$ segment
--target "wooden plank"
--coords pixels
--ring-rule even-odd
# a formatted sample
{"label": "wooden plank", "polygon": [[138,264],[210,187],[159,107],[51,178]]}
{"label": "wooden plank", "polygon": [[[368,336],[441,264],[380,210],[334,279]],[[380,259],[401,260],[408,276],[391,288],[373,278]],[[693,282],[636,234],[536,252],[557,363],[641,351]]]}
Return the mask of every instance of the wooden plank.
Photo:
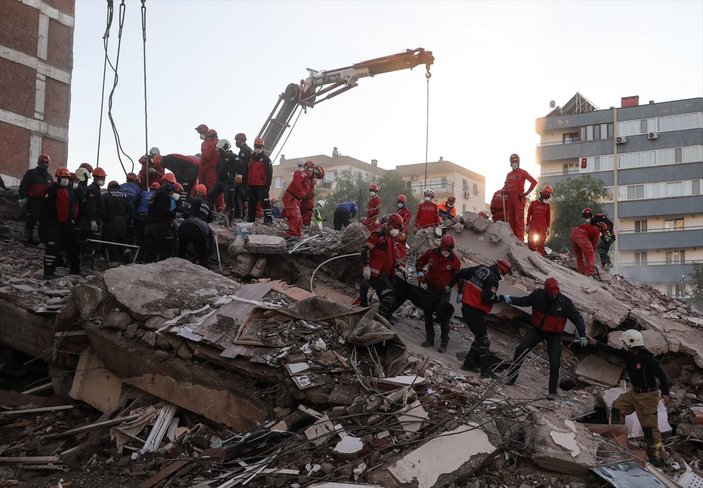
{"label": "wooden plank", "polygon": [[45,407],[26,409],[12,410],[0,412],[0,416],[16,415],[32,413],[38,413],[65,410],[73,409],[75,407],[72,405],[58,405],[60,406]]}
{"label": "wooden plank", "polygon": [[187,460],[180,460],[171,464],[167,467],[163,469],[159,472],[147,479],[141,482],[138,486],[138,488],[151,488],[160,482],[176,472],[191,462]]}
{"label": "wooden plank", "polygon": [[60,462],[60,456],[18,456],[16,457],[0,457],[0,463],[42,463],[40,464]]}
{"label": "wooden plank", "polygon": [[130,416],[117,418],[91,424],[68,430],[60,433],[50,434],[42,437],[45,439],[54,439],[68,436],[87,431],[104,427],[107,427],[123,423],[128,421],[135,420],[141,416],[139,415],[132,415]]}
{"label": "wooden plank", "polygon": [[26,390],[22,391],[22,394],[27,394],[27,395],[39,392],[48,390],[53,389],[53,383],[54,382],[50,381],[46,383]]}

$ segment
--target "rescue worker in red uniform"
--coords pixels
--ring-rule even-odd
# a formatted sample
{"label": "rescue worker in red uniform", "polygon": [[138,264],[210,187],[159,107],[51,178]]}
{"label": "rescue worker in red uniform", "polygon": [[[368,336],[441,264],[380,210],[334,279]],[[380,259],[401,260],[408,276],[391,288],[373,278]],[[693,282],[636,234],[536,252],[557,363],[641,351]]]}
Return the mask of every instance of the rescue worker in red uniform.
{"label": "rescue worker in red uniform", "polygon": [[511,385],[516,382],[522,362],[527,354],[542,341],[546,341],[550,368],[548,386],[549,399],[555,399],[557,395],[562,344],[562,336],[568,318],[576,326],[579,336],[579,343],[581,347],[586,347],[587,343],[584,321],[571,299],[560,293],[560,287],[556,278],[550,277],[545,280],[544,288],[536,289],[526,296],[516,297],[504,296],[504,302],[522,307],[532,306],[531,319],[532,327],[524,337],[515,350],[512,364],[507,373],[507,380],[506,384]]}
{"label": "rescue worker in red uniform", "polygon": [[80,274],[80,244],[75,229],[74,191],[69,187],[70,179],[70,171],[66,168],[60,168],[55,172],[56,182],[47,189],[45,198],[43,200],[41,212],[48,229],[48,239],[43,261],[45,279],[50,279],[55,277],[56,262],[65,246],[67,251],[70,269],[70,274]]}
{"label": "rescue worker in red uniform", "polygon": [[288,224],[288,229],[283,237],[301,237],[302,217],[300,210],[300,203],[306,194],[307,180],[313,176],[305,171],[296,171],[291,182],[283,195],[283,208],[282,217],[286,219]]}
{"label": "rescue worker in red uniform", "polygon": [[[437,297],[435,303],[450,303],[451,289],[447,290],[449,282],[461,268],[461,263],[458,256],[454,252],[456,241],[452,235],[445,235],[441,239],[439,248],[429,249],[418,258],[415,264],[417,272],[417,279],[419,283],[426,283],[428,291]],[[438,309],[434,303],[432,308],[428,310],[423,310],[425,317],[426,340],[422,343],[422,347],[433,347],[435,338],[434,323],[434,311]],[[439,321],[441,334],[439,352],[445,352],[449,341],[449,322],[451,315],[443,317],[437,317]]]}
{"label": "rescue worker in red uniform", "polygon": [[[525,211],[524,211],[526,196],[537,186],[537,181],[526,171],[520,168],[520,157],[516,154],[511,154],[510,159],[510,163],[512,170],[507,174],[504,186],[504,189],[507,195],[506,205],[507,215],[507,221],[516,236],[520,242],[524,242]],[[524,190],[525,180],[529,181],[530,185],[527,191]]]}
{"label": "rescue worker in red uniform", "polygon": [[540,193],[538,200],[532,201],[528,209],[527,216],[528,248],[538,252],[542,255],[546,255],[545,246],[546,237],[549,235],[549,228],[551,220],[551,207],[548,201],[551,197],[551,186],[547,186]]}
{"label": "rescue worker in red uniform", "polygon": [[441,222],[438,211],[438,207],[432,200],[434,197],[434,191],[428,188],[424,192],[424,201],[418,205],[418,209],[416,213],[414,225],[414,232],[417,232],[418,229],[433,228],[441,224]]}
{"label": "rescue worker in red uniform", "polygon": [[171,171],[176,177],[177,181],[181,183],[187,195],[191,195],[194,187],[198,179],[199,171],[199,164],[200,158],[179,154],[168,154],[162,158],[161,163],[162,167]]}
{"label": "rescue worker in red uniform", "polygon": [[374,183],[369,185],[369,200],[367,206],[367,218],[363,221],[363,225],[371,232],[377,231],[380,227],[380,215],[382,207],[382,199],[378,193],[379,189],[377,184]]}
{"label": "rescue worker in red uniform", "polygon": [[407,207],[407,196],[401,193],[397,198],[396,203],[397,209],[396,213],[400,215],[403,219],[403,230],[396,241],[396,248],[399,261],[403,263],[406,261],[408,248],[406,243],[409,232],[409,226],[412,219],[412,213]]}
{"label": "rescue worker in red uniform", "polygon": [[446,201],[438,205],[438,211],[441,221],[448,223],[452,221],[456,218],[456,210],[455,205],[456,199],[454,195],[449,195]]}
{"label": "rescue worker in red uniform", "polygon": [[595,272],[595,252],[601,232],[598,226],[591,223],[591,219],[593,215],[592,209],[588,208],[584,208],[582,212],[582,216],[585,222],[573,229],[570,235],[571,244],[576,258],[578,272],[587,276],[593,276]]}
{"label": "rescue worker in red uniform", "polygon": [[[361,256],[363,265],[362,278],[362,290],[364,286],[363,281],[368,281],[369,285],[375,290],[380,302],[379,314],[392,323],[391,315],[395,308],[395,290],[394,285],[396,268],[400,266],[396,262],[395,240],[400,234],[404,224],[401,216],[397,214],[390,214],[387,223],[383,224],[380,229],[370,235],[361,251]],[[362,306],[367,306],[363,302],[364,298],[362,293]]]}
{"label": "rescue worker in red uniform", "polygon": [[139,163],[141,164],[141,169],[138,175],[140,184],[142,190],[146,190],[151,182],[161,180],[165,172],[165,168],[161,165],[162,157],[158,147],[152,147],[147,155],[146,154],[139,159]]}
{"label": "rescue worker in red uniform", "polygon": [[505,216],[507,209],[507,196],[505,191],[502,189],[495,192],[491,200],[490,207],[489,209],[491,213],[492,220],[495,222],[502,221],[506,221]]}
{"label": "rescue worker in red uniform", "polygon": [[[217,181],[217,166],[220,156],[216,146],[219,139],[217,133],[214,129],[209,129],[203,123],[195,129],[199,132],[200,137],[203,141],[201,144],[201,148],[198,179],[199,183],[205,184],[208,189],[212,189]],[[224,196],[221,194],[217,196],[215,203],[215,208],[219,213],[223,212],[225,207]]]}
{"label": "rescue worker in red uniform", "polygon": [[[264,224],[272,224],[273,222],[269,193],[273,174],[273,170],[271,160],[263,151],[265,141],[261,138],[256,138],[254,144],[254,153],[251,157],[248,164],[246,183],[248,187],[248,209],[247,222],[254,222],[256,217],[257,204],[261,204],[264,216]],[[305,197],[305,192],[299,200]]]}
{"label": "rescue worker in red uniform", "polygon": [[50,162],[50,157],[46,154],[41,154],[38,159],[37,166],[27,171],[21,180],[18,195],[18,202],[20,207],[24,207],[25,225],[25,238],[27,243],[32,244],[36,244],[33,237],[35,224],[39,223],[39,241],[45,243],[47,239],[46,226],[41,217],[44,198],[47,191],[52,184],[53,179],[48,170]]}
{"label": "rescue worker in red uniform", "polygon": [[[305,189],[306,195],[301,202],[301,216],[303,225],[308,226],[311,224],[312,218],[312,213],[315,206],[314,195],[315,197],[315,187],[318,179],[312,177],[305,180]],[[312,172],[315,165],[313,161],[309,160],[305,162],[305,170],[310,172],[310,176],[312,176]]]}
{"label": "rescue worker in red uniform", "polygon": [[466,355],[461,370],[474,371],[478,368],[483,378],[496,377],[491,370],[490,351],[490,343],[485,322],[487,314],[491,312],[493,304],[504,301],[502,295],[498,295],[499,282],[504,275],[511,273],[511,263],[504,258],[500,258],[491,266],[480,265],[462,269],[453,276],[447,286],[449,293],[456,283],[464,283],[463,288],[457,296],[457,303],[462,302],[462,314],[463,318],[475,337],[470,349]]}

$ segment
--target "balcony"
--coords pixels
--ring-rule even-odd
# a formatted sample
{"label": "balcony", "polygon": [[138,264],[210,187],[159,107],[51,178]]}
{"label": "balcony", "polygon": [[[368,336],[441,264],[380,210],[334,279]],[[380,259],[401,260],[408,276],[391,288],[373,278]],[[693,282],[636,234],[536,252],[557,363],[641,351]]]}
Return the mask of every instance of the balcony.
{"label": "balcony", "polygon": [[629,201],[620,201],[618,205],[618,218],[659,217],[696,214],[700,213],[703,208],[703,196],[699,195],[691,196],[637,200]]}
{"label": "balcony", "polygon": [[624,263],[619,266],[619,274],[630,280],[645,283],[677,283],[681,281],[682,276],[686,276],[690,281],[690,276],[693,272],[693,263],[679,264],[667,264],[664,262],[655,262],[644,265],[636,265],[633,263]]}
{"label": "balcony", "polygon": [[661,228],[657,229],[651,229],[646,232],[623,231],[617,233],[617,249],[620,251],[640,251],[674,249],[683,249],[695,247],[703,247],[703,226],[691,226],[683,229],[671,230]]}
{"label": "balcony", "polygon": [[546,162],[571,159],[575,161],[578,157],[587,156],[605,155],[613,153],[613,140],[612,139],[604,139],[588,141],[581,141],[572,139],[572,143],[549,143],[537,146],[537,160]]}

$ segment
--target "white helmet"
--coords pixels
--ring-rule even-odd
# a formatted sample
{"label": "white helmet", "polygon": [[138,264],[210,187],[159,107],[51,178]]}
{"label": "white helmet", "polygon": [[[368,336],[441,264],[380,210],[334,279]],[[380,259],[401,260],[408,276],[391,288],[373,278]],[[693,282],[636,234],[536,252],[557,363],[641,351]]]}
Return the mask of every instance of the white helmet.
{"label": "white helmet", "polygon": [[216,145],[216,148],[223,151],[228,151],[232,147],[230,142],[226,139],[219,139]]}
{"label": "white helmet", "polygon": [[628,348],[644,346],[643,336],[639,331],[632,329],[625,331],[622,336],[621,339],[625,344]]}
{"label": "white helmet", "polygon": [[324,209],[326,204],[325,200],[319,200],[317,203],[320,207]]}
{"label": "white helmet", "polygon": [[158,147],[152,147],[149,151],[149,155],[153,157],[154,156],[156,156],[160,154],[160,151]]}
{"label": "white helmet", "polygon": [[297,162],[297,166],[302,169],[305,166],[306,162],[304,159],[299,159]]}

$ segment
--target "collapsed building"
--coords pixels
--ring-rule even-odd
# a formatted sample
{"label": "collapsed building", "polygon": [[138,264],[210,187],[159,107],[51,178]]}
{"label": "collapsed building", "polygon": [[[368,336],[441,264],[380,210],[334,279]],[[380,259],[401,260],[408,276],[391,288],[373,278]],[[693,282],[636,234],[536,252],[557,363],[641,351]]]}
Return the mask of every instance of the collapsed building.
{"label": "collapsed building", "polygon": [[[638,421],[630,416],[624,426],[608,424],[607,410],[622,389],[623,364],[579,348],[565,335],[559,401],[547,400],[545,350],[537,347],[526,360],[517,385],[505,386],[505,378],[485,379],[461,371],[454,355],[467,350],[472,337],[458,316],[454,316],[448,353],[419,347],[425,334],[420,312],[408,303],[398,309],[393,326],[370,308],[354,306],[360,267],[358,252],[367,234],[363,226],[353,225],[340,232],[318,229],[295,242],[284,241],[279,227],[253,226],[245,232],[215,224],[221,262],[214,272],[176,258],[146,265],[131,265],[48,281],[41,280],[41,250],[16,244],[18,210],[8,199],[0,207],[2,246],[0,257],[0,342],[2,347],[0,409],[0,486],[279,487],[285,486],[472,487],[698,486],[703,432],[703,317],[648,287],[606,274],[600,282],[576,273],[567,255],[546,259],[518,242],[508,227],[467,212],[451,229],[464,265],[487,264],[506,256],[513,264],[513,274],[501,282],[500,294],[525,295],[553,275],[583,315],[588,333],[617,347],[622,330],[640,328],[648,348],[658,355],[672,382],[672,408],[661,408],[660,422],[669,454],[665,469],[646,465]],[[529,323],[529,310],[499,303],[489,319],[496,363],[507,363]],[[437,243],[433,235],[421,231],[412,242],[411,257]]]}

